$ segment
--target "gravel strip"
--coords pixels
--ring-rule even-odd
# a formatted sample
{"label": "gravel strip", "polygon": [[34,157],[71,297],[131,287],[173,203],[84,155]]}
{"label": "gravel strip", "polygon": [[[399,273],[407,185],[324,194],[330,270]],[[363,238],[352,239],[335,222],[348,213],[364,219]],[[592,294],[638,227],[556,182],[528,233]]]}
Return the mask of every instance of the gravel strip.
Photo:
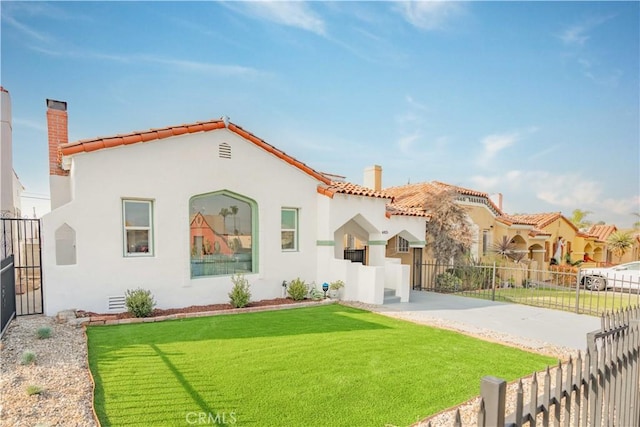
{"label": "gravel strip", "polygon": [[[58,324],[52,318],[41,315],[19,317],[12,321],[2,338],[0,352],[0,426],[72,426],[93,427],[98,425],[95,420],[92,407],[93,385],[88,368],[86,340],[83,329],[67,324]],[[26,350],[35,353],[35,363],[23,364],[23,354]],[[49,327],[52,335],[45,339],[38,339],[37,330],[42,327]],[[43,391],[39,394],[27,395],[28,386],[38,386]]]}

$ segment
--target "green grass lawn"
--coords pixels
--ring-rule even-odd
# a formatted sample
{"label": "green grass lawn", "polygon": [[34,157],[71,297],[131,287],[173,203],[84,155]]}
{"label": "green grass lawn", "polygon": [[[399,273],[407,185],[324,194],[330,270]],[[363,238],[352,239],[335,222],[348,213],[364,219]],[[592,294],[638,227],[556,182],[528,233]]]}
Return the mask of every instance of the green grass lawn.
{"label": "green grass lawn", "polygon": [[323,306],[128,325],[91,327],[87,329],[90,367],[95,380],[95,409],[103,426],[182,426],[220,423],[255,426],[368,426],[407,425],[478,395],[481,378],[486,375],[498,376],[509,381],[557,363],[554,359],[483,341],[449,331],[423,326],[336,304]]}

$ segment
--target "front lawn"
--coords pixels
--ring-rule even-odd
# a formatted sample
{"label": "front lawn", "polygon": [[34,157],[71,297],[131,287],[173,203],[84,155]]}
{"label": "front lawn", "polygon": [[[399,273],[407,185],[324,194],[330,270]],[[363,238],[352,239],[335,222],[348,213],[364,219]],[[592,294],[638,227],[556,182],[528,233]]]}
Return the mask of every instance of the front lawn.
{"label": "front lawn", "polygon": [[418,325],[369,312],[334,304],[306,308],[114,326],[96,326],[87,328],[90,368],[95,380],[95,409],[103,426],[176,426],[224,424],[263,426],[368,426],[407,425],[479,394],[480,379],[487,374],[511,380],[557,363],[554,359],[483,341],[449,331]]}

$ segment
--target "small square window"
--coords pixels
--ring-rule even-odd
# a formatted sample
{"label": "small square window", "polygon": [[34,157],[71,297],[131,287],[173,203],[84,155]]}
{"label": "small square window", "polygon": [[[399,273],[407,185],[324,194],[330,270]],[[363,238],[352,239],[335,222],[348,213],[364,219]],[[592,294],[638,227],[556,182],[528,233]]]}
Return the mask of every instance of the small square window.
{"label": "small square window", "polygon": [[397,236],[396,241],[397,248],[396,248],[398,253],[408,253],[409,251],[409,241],[400,236]]}
{"label": "small square window", "polygon": [[283,251],[298,251],[298,210],[290,208],[282,208],[281,213],[281,247]]}
{"label": "small square window", "polygon": [[153,256],[152,202],[144,200],[123,200],[123,234],[124,254],[126,257],[135,256]]}

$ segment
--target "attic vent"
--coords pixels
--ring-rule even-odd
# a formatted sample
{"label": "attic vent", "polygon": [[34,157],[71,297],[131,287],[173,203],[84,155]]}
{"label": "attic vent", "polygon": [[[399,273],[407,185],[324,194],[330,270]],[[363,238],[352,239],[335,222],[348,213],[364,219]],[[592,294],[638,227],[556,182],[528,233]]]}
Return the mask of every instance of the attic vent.
{"label": "attic vent", "polygon": [[125,301],[125,296],[112,296],[108,297],[108,310],[111,311],[124,311],[126,306]]}
{"label": "attic vent", "polygon": [[231,146],[224,142],[219,145],[219,156],[220,158],[231,159]]}

